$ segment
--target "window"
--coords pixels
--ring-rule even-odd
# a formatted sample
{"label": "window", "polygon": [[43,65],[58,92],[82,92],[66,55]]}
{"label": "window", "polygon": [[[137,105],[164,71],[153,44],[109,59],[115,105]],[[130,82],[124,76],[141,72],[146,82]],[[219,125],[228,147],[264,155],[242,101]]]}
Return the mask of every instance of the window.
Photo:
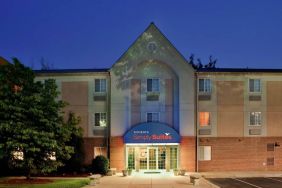
{"label": "window", "polygon": [[158,112],[155,112],[151,113],[147,113],[147,122],[159,122],[159,113]]}
{"label": "window", "polygon": [[95,113],[94,118],[94,125],[96,126],[103,127],[107,126],[106,115],[106,113]]}
{"label": "window", "polygon": [[171,147],[170,150],[170,169],[177,169],[178,167],[178,148],[174,147]]}
{"label": "window", "polygon": [[159,79],[157,78],[153,78],[155,79],[147,79],[147,92],[159,92]]}
{"label": "window", "polygon": [[202,127],[210,126],[210,119],[211,117],[210,112],[199,112],[199,125]]}
{"label": "window", "polygon": [[211,160],[211,146],[199,146],[199,160],[202,161],[207,161]]}
{"label": "window", "polygon": [[211,80],[209,79],[199,79],[199,92],[206,93],[210,93],[211,91]]}
{"label": "window", "polygon": [[17,160],[24,160],[24,153],[21,151],[13,151],[12,154],[14,159]]}
{"label": "window", "polygon": [[260,126],[261,124],[261,112],[250,112],[250,125],[253,126]]}
{"label": "window", "polygon": [[101,155],[107,157],[107,152],[106,147],[94,147],[94,154],[93,158],[95,158],[97,156]]}
{"label": "window", "polygon": [[128,151],[127,158],[127,168],[130,169],[135,169],[135,148],[133,147],[129,147],[127,153]]}
{"label": "window", "polygon": [[106,92],[106,79],[95,79],[95,92]]}
{"label": "window", "polygon": [[249,79],[249,92],[261,92],[261,83],[260,79]]}
{"label": "window", "polygon": [[48,154],[46,155],[48,155],[48,159],[53,160],[51,161],[56,161],[56,152],[52,152]]}

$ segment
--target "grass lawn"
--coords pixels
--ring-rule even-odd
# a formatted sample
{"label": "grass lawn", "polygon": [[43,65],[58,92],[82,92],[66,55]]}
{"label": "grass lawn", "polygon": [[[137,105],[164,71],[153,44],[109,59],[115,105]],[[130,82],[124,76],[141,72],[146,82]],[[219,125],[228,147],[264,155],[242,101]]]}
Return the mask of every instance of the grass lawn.
{"label": "grass lawn", "polygon": [[0,183],[0,188],[79,188],[84,186],[88,184],[89,184],[90,180],[87,178],[83,178],[79,179],[55,179],[54,182],[43,184],[18,184],[9,185],[1,183],[1,180]]}

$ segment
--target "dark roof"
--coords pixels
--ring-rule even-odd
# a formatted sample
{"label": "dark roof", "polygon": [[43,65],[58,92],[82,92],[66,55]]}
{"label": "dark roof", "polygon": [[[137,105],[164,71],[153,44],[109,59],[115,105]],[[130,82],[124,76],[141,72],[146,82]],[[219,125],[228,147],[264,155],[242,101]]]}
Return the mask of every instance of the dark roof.
{"label": "dark roof", "polygon": [[258,73],[256,72],[263,73],[282,73],[282,69],[262,69],[246,68],[201,68],[196,70],[198,71],[196,72],[236,72],[234,73],[239,72],[251,73],[253,72]]}
{"label": "dark roof", "polygon": [[110,70],[108,69],[51,69],[49,70],[34,70],[35,73],[40,73],[38,74],[43,73],[88,73],[103,72],[107,72]]}
{"label": "dark roof", "polygon": [[[232,72],[237,73],[235,72],[241,73],[239,72],[250,73],[260,73],[282,73],[282,69],[263,69],[245,68],[201,68],[196,70],[198,72],[225,72],[227,73]],[[43,73],[82,73],[86,73],[105,72],[109,72],[109,69],[52,69],[48,70],[34,70],[34,72],[38,74]]]}

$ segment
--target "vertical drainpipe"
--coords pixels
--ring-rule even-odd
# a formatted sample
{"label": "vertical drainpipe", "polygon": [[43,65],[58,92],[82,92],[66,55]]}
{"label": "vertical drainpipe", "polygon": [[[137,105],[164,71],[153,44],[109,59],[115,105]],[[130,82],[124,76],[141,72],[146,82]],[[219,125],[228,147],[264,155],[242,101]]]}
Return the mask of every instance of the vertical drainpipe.
{"label": "vertical drainpipe", "polygon": [[108,87],[107,104],[108,119],[107,134],[107,149],[108,151],[107,156],[110,162],[110,152],[111,130],[111,80],[110,71],[109,73],[108,84],[107,88]]}
{"label": "vertical drainpipe", "polygon": [[196,104],[195,107],[195,119],[196,135],[196,172],[198,172],[198,149],[199,145],[198,134],[198,74],[196,69],[195,76],[195,90],[196,88],[195,97]]}

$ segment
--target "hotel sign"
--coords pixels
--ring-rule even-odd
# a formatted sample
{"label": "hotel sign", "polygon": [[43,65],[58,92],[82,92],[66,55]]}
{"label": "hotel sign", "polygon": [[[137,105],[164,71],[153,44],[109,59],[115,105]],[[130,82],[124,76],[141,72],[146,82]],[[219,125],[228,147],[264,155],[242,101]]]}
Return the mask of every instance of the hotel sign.
{"label": "hotel sign", "polygon": [[142,123],[135,126],[127,132],[124,136],[124,142],[127,143],[179,143],[180,141],[180,137],[178,133],[172,128],[165,124],[156,122],[152,122],[148,123]]}

